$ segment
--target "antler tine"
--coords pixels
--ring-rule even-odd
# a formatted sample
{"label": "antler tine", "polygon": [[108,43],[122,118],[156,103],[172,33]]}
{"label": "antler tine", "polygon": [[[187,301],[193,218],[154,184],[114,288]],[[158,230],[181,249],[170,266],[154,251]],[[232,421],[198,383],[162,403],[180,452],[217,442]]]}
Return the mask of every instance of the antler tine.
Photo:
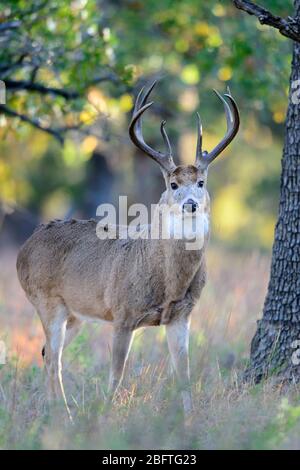
{"label": "antler tine", "polygon": [[162,168],[168,172],[172,171],[176,167],[173,160],[170,142],[164,127],[166,122],[163,121],[161,125],[161,133],[167,149],[167,153],[162,153],[151,148],[144,140],[142,133],[142,116],[147,109],[153,104],[153,102],[147,103],[147,100],[151,92],[156,85],[156,81],[154,81],[144,94],[144,87],[138,94],[134,108],[132,119],[129,128],[129,132],[131,139],[135,145],[157,162]]}
{"label": "antler tine", "polygon": [[153,102],[150,102],[145,105],[137,110],[134,114],[131,121],[129,129],[129,133],[132,140],[135,144],[139,148],[147,153],[146,151],[146,147],[148,147],[144,140],[142,135],[141,118],[142,114],[149,108],[152,106]]}
{"label": "antler tine", "polygon": [[196,164],[198,161],[202,156],[202,123],[201,118],[199,113],[198,112],[196,113],[197,117],[197,129],[198,131],[196,153]]}
{"label": "antler tine", "polygon": [[[227,127],[227,131],[228,131],[228,127],[233,121],[233,117],[231,109],[228,103],[227,102],[218,91],[214,89],[214,91],[215,93],[222,102],[223,103],[226,116]],[[232,98],[229,91],[229,93],[224,95]]]}
{"label": "antler tine", "polygon": [[146,92],[143,99],[142,98],[142,102],[141,105],[144,106],[146,104],[147,100],[155,86],[156,86],[157,82],[157,80],[155,80],[151,85],[147,91]]}
{"label": "antler tine", "polygon": [[196,163],[199,167],[206,168],[230,143],[234,138],[238,131],[240,122],[239,113],[237,105],[235,101],[231,95],[229,87],[227,89],[228,92],[224,95],[229,101],[225,100],[216,89],[214,91],[218,97],[223,103],[226,116],[227,128],[226,134],[219,144],[209,153],[203,152],[201,156],[196,155]]}
{"label": "antler tine", "polygon": [[143,86],[139,92],[136,99],[133,112],[133,116],[136,113],[141,106],[141,98],[143,94],[145,87]]}
{"label": "antler tine", "polygon": [[[142,87],[139,93],[138,94],[134,107],[132,120],[133,122],[133,119],[136,115],[139,110],[140,110],[142,101],[143,99],[143,94],[145,87]],[[135,130],[137,135],[141,135],[142,131],[142,129],[141,120],[140,122],[136,122]]]}
{"label": "antler tine", "polygon": [[170,155],[172,154],[172,150],[169,138],[168,137],[167,133],[165,129],[166,122],[165,120],[161,122],[161,133],[166,147],[168,151],[169,156]]}
{"label": "antler tine", "polygon": [[[155,86],[157,82],[158,81],[154,81],[153,83],[146,92],[143,97],[144,89],[145,91],[145,86],[143,86],[137,96],[134,108],[132,121],[136,114],[146,103],[148,97]],[[136,121],[136,132],[139,133],[141,138],[142,138],[142,121],[141,119]],[[140,115],[141,116],[142,112]]]}
{"label": "antler tine", "polygon": [[145,86],[142,87],[137,96],[135,103],[133,112],[133,116],[135,115],[137,111],[145,105],[149,96],[151,92],[155,86],[157,82],[158,81],[154,81],[152,85],[149,88],[144,95],[143,95],[145,88]]}

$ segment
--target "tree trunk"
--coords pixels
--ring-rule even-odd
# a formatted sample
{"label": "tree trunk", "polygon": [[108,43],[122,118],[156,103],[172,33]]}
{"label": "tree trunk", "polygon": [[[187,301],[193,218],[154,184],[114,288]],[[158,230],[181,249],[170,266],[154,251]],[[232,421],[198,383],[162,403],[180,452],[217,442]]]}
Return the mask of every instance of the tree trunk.
{"label": "tree trunk", "polygon": [[[253,377],[257,383],[264,377],[273,373],[284,379],[295,379],[299,382],[300,374],[300,367],[297,360],[300,343],[295,342],[300,339],[300,103],[296,103],[295,96],[296,88],[292,89],[292,82],[296,86],[295,82],[300,79],[300,43],[294,43],[289,100],[286,123],[286,131],[282,162],[279,214],[275,230],[275,238],[273,247],[270,279],[263,311],[263,318],[258,321],[257,330],[251,344],[250,364],[246,374],[246,378]],[[295,16],[300,19],[300,0],[295,0]],[[297,86],[299,102],[300,80]]]}

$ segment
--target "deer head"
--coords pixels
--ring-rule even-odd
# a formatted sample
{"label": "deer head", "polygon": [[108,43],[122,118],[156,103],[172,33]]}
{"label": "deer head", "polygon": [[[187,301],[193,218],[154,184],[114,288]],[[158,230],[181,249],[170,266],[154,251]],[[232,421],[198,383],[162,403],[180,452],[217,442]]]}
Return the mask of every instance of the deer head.
{"label": "deer head", "polygon": [[160,129],[165,145],[166,149],[164,153],[155,150],[148,145],[143,138],[142,129],[142,116],[148,108],[152,106],[153,102],[147,102],[148,98],[156,83],[156,81],[146,90],[142,88],[137,97],[129,130],[130,138],[137,147],[158,163],[162,171],[166,185],[166,191],[163,196],[163,202],[169,205],[177,205],[183,212],[195,213],[201,205],[206,195],[207,170],[212,161],[228,146],[238,132],[240,122],[238,108],[228,88],[228,93],[224,95],[226,99],[221,96],[215,89],[214,91],[223,103],[225,111],[227,123],[227,131],[224,137],[221,141],[214,149],[209,152],[202,150],[202,126],[200,116],[197,112],[198,130],[198,136],[196,150],[196,156],[194,165],[177,165],[174,163],[171,145],[165,127],[166,122],[162,121]]}

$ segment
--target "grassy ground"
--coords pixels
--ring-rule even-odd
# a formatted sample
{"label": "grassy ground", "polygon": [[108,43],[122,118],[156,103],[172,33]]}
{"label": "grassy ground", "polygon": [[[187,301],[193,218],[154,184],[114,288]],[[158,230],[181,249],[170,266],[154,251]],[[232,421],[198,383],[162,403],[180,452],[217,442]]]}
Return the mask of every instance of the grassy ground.
{"label": "grassy ground", "polygon": [[37,449],[95,448],[100,449],[165,449],[170,448],[229,449],[300,448],[300,419],[299,392],[295,386],[284,396],[279,388],[267,383],[257,386],[239,386],[237,378],[246,364],[250,341],[255,329],[256,320],[261,311],[268,277],[269,259],[256,254],[233,255],[211,247],[208,258],[209,280],[201,299],[193,314],[191,340],[191,366],[195,412],[189,429],[183,429],[179,396],[170,368],[163,328],[149,328],[137,332],[130,357],[123,389],[111,410],[104,409],[110,354],[111,325],[88,324],[64,354],[64,383],[75,420],[75,426],[69,425],[62,409],[58,407],[49,411],[45,400],[44,379],[40,352],[44,339],[39,320],[26,300],[16,278],[15,267],[15,253],[12,249],[1,252],[0,293],[0,340],[5,341],[8,352],[7,364],[0,366],[0,448]]}

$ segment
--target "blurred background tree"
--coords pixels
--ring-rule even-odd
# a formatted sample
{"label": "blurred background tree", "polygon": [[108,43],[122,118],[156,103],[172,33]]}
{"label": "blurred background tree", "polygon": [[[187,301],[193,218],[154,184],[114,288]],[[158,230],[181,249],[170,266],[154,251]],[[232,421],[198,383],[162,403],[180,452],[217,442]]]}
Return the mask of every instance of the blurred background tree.
{"label": "blurred background tree", "polygon": [[[135,150],[128,140],[127,127],[135,95],[142,84],[154,78],[163,78],[156,92],[156,107],[145,123],[145,134],[151,144],[158,146],[158,123],[161,116],[167,118],[169,131],[179,161],[192,162],[195,154],[196,136],[195,111],[200,109],[204,125],[204,146],[209,150],[219,140],[225,129],[223,110],[211,91],[212,87],[222,91],[228,83],[241,111],[242,128],[238,139],[211,170],[209,185],[212,198],[213,235],[216,242],[243,249],[257,247],[268,250],[272,242],[278,196],[281,146],[288,91],[291,44],[273,30],[268,31],[246,15],[240,15],[231,2],[184,0],[148,0],[111,0],[37,1],[7,0],[0,10],[0,77],[7,85],[7,103],[1,106],[0,137],[0,198],[2,202],[2,215],[12,213],[6,220],[6,228],[12,219],[12,232],[26,236],[26,230],[16,226],[14,219],[28,224],[28,231],[40,219],[73,215],[94,216],[96,206],[103,201],[116,201],[118,194],[128,194],[131,200],[149,204],[157,201],[163,183],[154,165],[141,155],[137,157]],[[267,1],[263,4],[286,17],[292,9],[292,1]]]}

